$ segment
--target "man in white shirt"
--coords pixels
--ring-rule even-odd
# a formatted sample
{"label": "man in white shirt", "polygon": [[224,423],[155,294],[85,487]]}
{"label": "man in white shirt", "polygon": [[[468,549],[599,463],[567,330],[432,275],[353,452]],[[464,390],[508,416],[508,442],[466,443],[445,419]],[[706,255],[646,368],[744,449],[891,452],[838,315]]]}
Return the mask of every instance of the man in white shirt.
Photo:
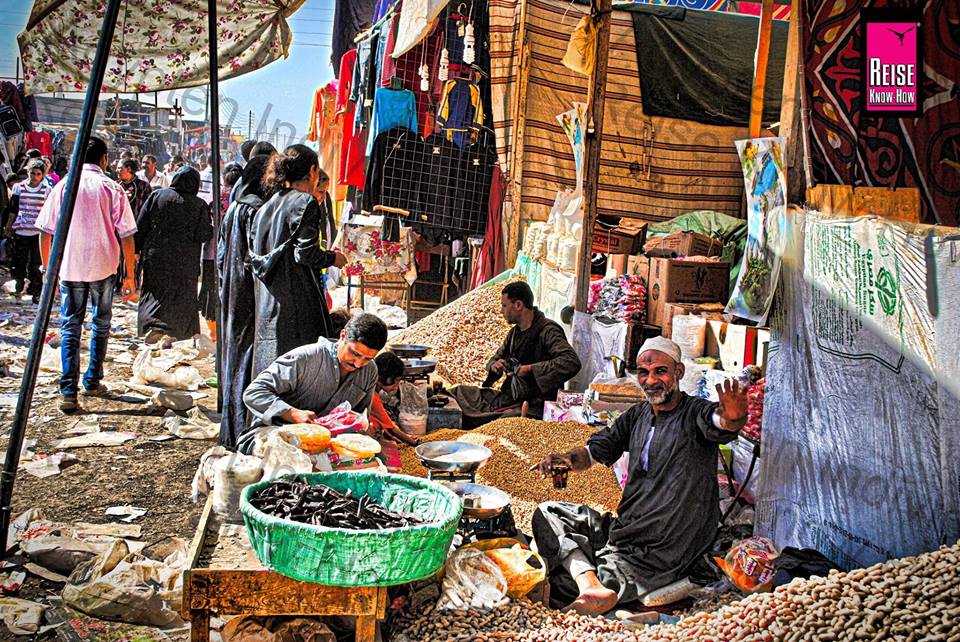
{"label": "man in white shirt", "polygon": [[156,157],[152,155],[145,155],[143,158],[143,168],[137,173],[137,177],[149,184],[152,190],[169,187],[169,178],[166,174],[159,170]]}

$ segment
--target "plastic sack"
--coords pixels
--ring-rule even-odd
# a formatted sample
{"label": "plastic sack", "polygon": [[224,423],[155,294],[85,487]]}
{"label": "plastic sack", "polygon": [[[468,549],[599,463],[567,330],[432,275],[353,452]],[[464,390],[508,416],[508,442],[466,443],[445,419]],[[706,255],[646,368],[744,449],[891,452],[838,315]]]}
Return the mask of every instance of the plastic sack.
{"label": "plastic sack", "polygon": [[563,65],[574,71],[587,76],[591,75],[595,65],[597,42],[597,30],[592,18],[588,16],[583,16],[571,35],[566,52],[562,60]]}
{"label": "plastic sack", "polygon": [[508,586],[505,576],[498,566],[482,552],[474,548],[462,547],[449,556],[446,563],[441,596],[437,604],[437,610],[490,610],[506,602]]}
{"label": "plastic sack", "polygon": [[775,561],[779,554],[773,545],[768,539],[758,536],[754,536],[740,541],[730,549],[725,558],[715,557],[714,560],[734,586],[744,592],[749,593],[766,591],[770,590],[776,572]]}
{"label": "plastic sack", "polygon": [[228,456],[220,458],[214,465],[212,504],[213,511],[220,516],[236,516],[239,512],[239,503],[241,492],[245,486],[259,481],[262,474],[260,458],[235,453]]}
{"label": "plastic sack", "polygon": [[94,617],[136,624],[164,627],[180,623],[179,609],[182,601],[182,582],[183,570],[187,563],[188,541],[178,538],[169,538],[144,549],[139,553],[131,553],[123,540],[115,540],[113,545],[98,557],[77,567],[63,591],[63,603]]}
{"label": "plastic sack", "polygon": [[176,365],[186,358],[183,352],[170,350],[160,350],[156,356],[152,350],[146,349],[140,352],[135,359],[132,368],[133,374],[132,379],[133,383],[142,385],[157,384],[166,387],[184,390],[196,390],[204,382],[198,370],[192,366]]}
{"label": "plastic sack", "polygon": [[540,555],[513,539],[509,538],[498,538],[470,543],[467,547],[483,551],[500,569],[506,579],[508,588],[507,596],[513,599],[518,599],[525,596],[546,579],[546,564]]}
{"label": "plastic sack", "polygon": [[402,380],[399,385],[400,400],[398,424],[401,429],[408,434],[420,436],[425,435],[427,431],[427,421],[429,409],[428,405],[426,385],[413,383]]}
{"label": "plastic sack", "polygon": [[703,356],[705,347],[707,320],[702,317],[691,315],[679,315],[672,318],[672,340],[680,347],[683,359],[693,359]]}

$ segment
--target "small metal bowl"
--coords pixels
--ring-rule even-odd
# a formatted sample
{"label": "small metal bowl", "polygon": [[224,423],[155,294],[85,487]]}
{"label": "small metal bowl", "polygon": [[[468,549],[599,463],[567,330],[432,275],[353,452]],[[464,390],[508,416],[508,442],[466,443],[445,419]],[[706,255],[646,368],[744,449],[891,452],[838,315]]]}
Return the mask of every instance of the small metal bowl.
{"label": "small metal bowl", "polygon": [[479,519],[489,519],[501,514],[510,504],[510,498],[508,494],[501,490],[493,487],[471,483],[452,483],[448,482],[444,484],[462,498],[467,495],[477,495],[480,499],[480,507],[471,507],[463,506],[463,516]]}
{"label": "small metal bowl", "polygon": [[491,450],[483,446],[459,441],[437,441],[422,444],[415,449],[415,453],[425,467],[432,470],[465,473],[471,473],[482,467],[493,454]]}
{"label": "small metal bowl", "polygon": [[426,346],[411,344],[399,344],[395,345],[390,345],[386,348],[401,358],[405,358],[418,359],[423,357],[430,351],[430,347]]}
{"label": "small metal bowl", "polygon": [[415,359],[403,359],[404,367],[404,376],[422,375],[431,373],[435,371],[438,362]]}

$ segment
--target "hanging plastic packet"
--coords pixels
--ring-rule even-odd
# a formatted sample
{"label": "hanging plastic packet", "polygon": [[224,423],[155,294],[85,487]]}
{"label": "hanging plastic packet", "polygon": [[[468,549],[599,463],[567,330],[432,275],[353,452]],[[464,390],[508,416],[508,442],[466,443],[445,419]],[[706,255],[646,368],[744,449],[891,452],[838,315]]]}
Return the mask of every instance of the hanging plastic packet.
{"label": "hanging plastic packet", "polygon": [[465,27],[463,61],[467,64],[473,64],[475,60],[475,43],[474,30],[472,24],[468,22]]}
{"label": "hanging plastic packet", "polygon": [[423,93],[429,91],[430,85],[429,68],[426,64],[422,64],[419,68],[418,73],[421,79],[420,84],[420,89]]}
{"label": "hanging plastic packet", "polygon": [[449,77],[449,54],[447,49],[445,46],[441,52],[441,56],[439,64],[438,76],[439,82],[446,82]]}

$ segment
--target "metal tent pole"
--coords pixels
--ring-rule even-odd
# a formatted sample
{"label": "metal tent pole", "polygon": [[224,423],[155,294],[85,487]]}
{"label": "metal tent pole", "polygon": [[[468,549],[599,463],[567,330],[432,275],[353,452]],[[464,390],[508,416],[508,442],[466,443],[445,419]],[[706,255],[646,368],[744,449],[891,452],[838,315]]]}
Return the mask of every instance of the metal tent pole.
{"label": "metal tent pole", "polygon": [[98,101],[122,0],[109,0],[105,12],[85,98],[82,117],[74,147],[67,183],[54,236],[47,270],[23,375],[0,484],[0,555],[6,554],[8,530],[11,519],[11,500],[40,362],[66,241],[78,192],[84,157],[96,116]]}
{"label": "metal tent pole", "polygon": [[[219,71],[217,33],[217,0],[208,0],[208,41],[210,72],[209,89],[211,140],[212,153],[211,157],[213,173],[212,181],[214,224],[214,234],[212,242],[216,243],[219,236],[220,212],[220,136],[219,103],[219,84],[218,77]],[[223,404],[222,385],[221,351],[223,322],[222,300],[217,316],[216,366],[217,382],[217,410],[221,413]],[[217,275],[216,282],[217,291],[219,292],[219,275]]]}

